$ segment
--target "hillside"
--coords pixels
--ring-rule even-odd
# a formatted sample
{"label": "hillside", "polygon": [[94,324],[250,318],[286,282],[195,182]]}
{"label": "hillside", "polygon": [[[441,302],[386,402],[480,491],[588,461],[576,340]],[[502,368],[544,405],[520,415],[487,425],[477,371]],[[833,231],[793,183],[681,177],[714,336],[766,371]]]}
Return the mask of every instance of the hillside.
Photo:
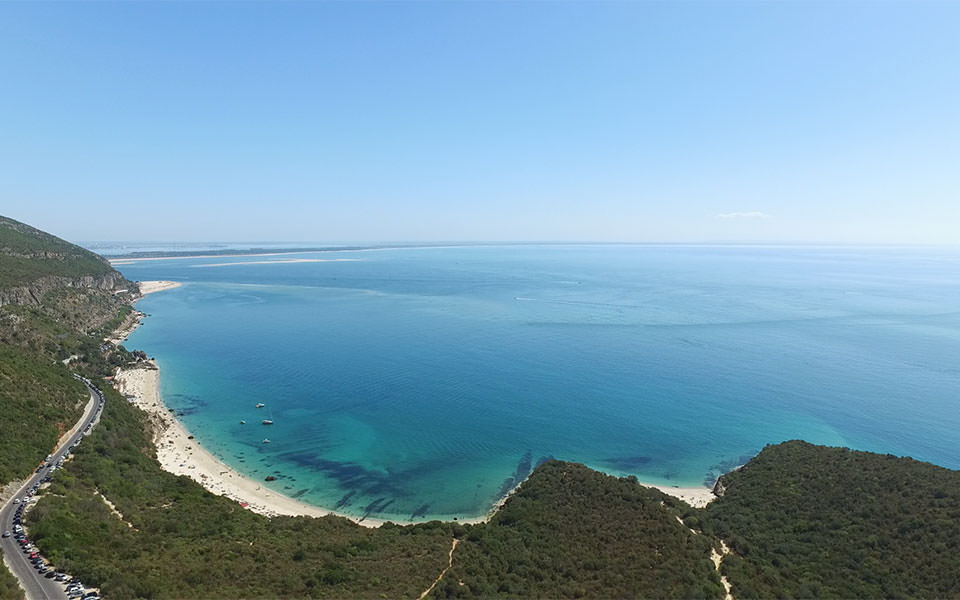
{"label": "hillside", "polygon": [[[7,290],[7,295],[0,294],[0,305],[13,301],[9,290],[17,288],[30,288],[45,279],[51,280],[44,286],[56,287],[60,284],[72,284],[113,290],[122,279],[106,260],[92,252],[7,217],[0,216],[0,290]],[[39,303],[40,297],[31,297],[30,302]]]}
{"label": "hillside", "polygon": [[700,519],[706,529],[727,541],[736,552],[722,566],[733,584],[733,595],[738,599],[782,597],[897,598],[960,598],[960,472],[905,458],[819,446],[795,441],[768,447],[743,468],[720,478],[725,494],[706,509]]}
{"label": "hillside", "polygon": [[579,464],[551,461],[540,466],[487,524],[471,528],[454,555],[453,566],[435,592],[435,597],[535,597],[558,598],[594,597],[723,598],[723,589],[710,557],[713,540],[696,534],[678,520],[689,508],[682,502],[655,489],[639,486],[634,478],[618,478],[599,473]]}
{"label": "hillside", "polygon": [[0,407],[0,430],[18,434],[0,436],[0,484],[29,473],[50,450],[61,433],[76,420],[87,397],[84,387],[70,376],[71,370],[61,362],[72,357],[71,369],[100,374],[108,360],[100,348],[102,333],[110,329],[129,312],[128,300],[121,296],[130,294],[135,287],[100,257],[80,247],[6,217],[0,217]]}
{"label": "hillside", "polygon": [[[128,354],[121,349],[104,352],[101,348],[103,333],[112,329],[130,312],[129,299],[137,289],[102,258],[80,247],[6,217],[0,217],[0,432],[0,489],[32,472],[54,446],[59,436],[77,421],[88,398],[87,389],[70,375],[74,372],[103,376],[112,365],[127,360]],[[20,597],[21,592],[6,569],[0,569],[0,597]]]}

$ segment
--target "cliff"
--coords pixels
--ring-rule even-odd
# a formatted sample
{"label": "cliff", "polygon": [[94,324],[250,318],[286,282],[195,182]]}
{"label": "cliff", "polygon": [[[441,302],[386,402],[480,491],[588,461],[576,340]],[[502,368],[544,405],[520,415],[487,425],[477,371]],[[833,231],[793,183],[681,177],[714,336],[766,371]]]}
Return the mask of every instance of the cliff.
{"label": "cliff", "polygon": [[11,304],[39,306],[42,302],[43,297],[52,290],[64,288],[80,288],[105,291],[132,290],[135,286],[118,272],[114,271],[108,273],[96,275],[87,275],[70,278],[66,277],[48,276],[33,281],[28,285],[4,289],[0,289],[0,307]]}
{"label": "cliff", "polygon": [[109,291],[128,290],[132,293],[137,288],[112,267],[108,261],[96,254],[66,241],[9,218],[0,217],[0,306],[13,304],[39,306],[47,293],[54,290],[67,288]]}

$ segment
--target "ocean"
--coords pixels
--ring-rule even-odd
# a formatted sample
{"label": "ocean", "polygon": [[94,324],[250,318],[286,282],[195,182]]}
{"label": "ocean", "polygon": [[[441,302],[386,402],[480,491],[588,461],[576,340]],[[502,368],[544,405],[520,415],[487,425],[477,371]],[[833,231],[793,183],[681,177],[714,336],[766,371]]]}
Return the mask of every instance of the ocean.
{"label": "ocean", "polygon": [[792,439],[907,456],[960,469],[960,248],[641,245],[505,245],[354,250],[290,255],[188,258],[132,262],[116,265],[130,280],[182,280],[183,287],[150,295],[137,304],[149,316],[124,345],[158,358],[164,399],[205,447],[242,473],[260,481],[273,474],[273,490],[344,514],[402,521],[479,517],[539,463],[551,457],[579,462],[608,473],[663,485],[704,486],[770,444]]}

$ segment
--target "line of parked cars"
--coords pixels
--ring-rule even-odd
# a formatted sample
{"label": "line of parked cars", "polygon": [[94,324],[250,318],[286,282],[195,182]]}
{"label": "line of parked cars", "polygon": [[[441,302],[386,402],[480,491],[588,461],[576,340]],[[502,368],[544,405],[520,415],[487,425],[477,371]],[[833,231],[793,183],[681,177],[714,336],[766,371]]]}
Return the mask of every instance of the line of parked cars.
{"label": "line of parked cars", "polygon": [[[12,502],[17,505],[12,522],[12,531],[4,531],[2,535],[5,538],[13,536],[36,570],[45,577],[65,584],[68,598],[75,600],[101,600],[99,595],[95,590],[87,591],[84,585],[78,580],[63,572],[56,569],[41,556],[39,550],[28,538],[22,524],[23,515],[25,508],[39,489],[40,485],[49,482],[54,472],[62,466],[67,455],[74,451],[79,443],[83,440],[83,433],[78,438],[57,461],[53,462],[53,456],[49,454],[44,462],[38,467],[37,472],[48,469],[46,473],[24,493],[23,498],[15,498]],[[102,410],[104,403],[104,397],[102,393],[91,385],[90,381],[85,378],[75,375],[79,379],[91,387],[99,398],[99,403],[94,414],[94,418]],[[89,433],[91,427],[88,423],[84,433]]]}

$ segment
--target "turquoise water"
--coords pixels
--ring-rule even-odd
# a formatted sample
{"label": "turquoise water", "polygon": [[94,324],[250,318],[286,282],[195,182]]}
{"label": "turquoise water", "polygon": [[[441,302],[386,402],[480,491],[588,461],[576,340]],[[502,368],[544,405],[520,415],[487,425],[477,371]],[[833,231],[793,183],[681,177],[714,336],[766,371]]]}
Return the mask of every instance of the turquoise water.
{"label": "turquoise water", "polygon": [[[163,397],[204,445],[238,470],[258,479],[275,474],[274,490],[351,515],[403,520],[481,516],[516,481],[547,456],[576,461],[607,472],[670,485],[703,485],[768,444],[793,439],[911,456],[956,469],[960,463],[960,251],[945,249],[599,245],[463,247],[336,252],[290,256],[158,260],[117,266],[131,280],[173,279],[187,285],[144,298],[138,307],[151,315],[125,345],[145,350],[161,362]],[[338,258],[352,261],[257,264],[292,258]]]}

